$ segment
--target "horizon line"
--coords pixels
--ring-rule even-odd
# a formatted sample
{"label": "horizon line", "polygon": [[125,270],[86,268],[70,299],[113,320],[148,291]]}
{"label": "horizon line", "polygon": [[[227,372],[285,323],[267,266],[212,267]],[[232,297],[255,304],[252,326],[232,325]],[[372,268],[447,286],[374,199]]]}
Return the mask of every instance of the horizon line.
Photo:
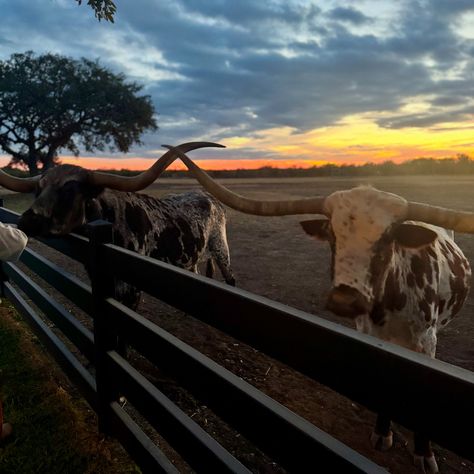
{"label": "horizon line", "polygon": [[[339,167],[344,166],[362,166],[370,164],[379,165],[387,162],[391,162],[397,165],[418,159],[433,159],[437,160],[454,159],[463,154],[455,153],[454,155],[441,157],[433,156],[426,156],[409,157],[400,160],[394,159],[358,161],[350,160],[345,160],[338,162],[327,160],[289,159],[277,159],[273,158],[259,159],[211,159],[205,158],[192,160],[202,169],[208,171],[256,170],[267,167],[277,169],[307,169],[330,165]],[[105,171],[142,171],[148,169],[157,159],[137,157],[118,159],[102,157],[86,157],[64,156],[59,158],[60,164],[71,164],[92,170]],[[186,171],[187,167],[182,162],[177,160],[170,165],[166,170],[175,171]],[[6,167],[11,159],[6,155],[0,155],[0,167]]]}

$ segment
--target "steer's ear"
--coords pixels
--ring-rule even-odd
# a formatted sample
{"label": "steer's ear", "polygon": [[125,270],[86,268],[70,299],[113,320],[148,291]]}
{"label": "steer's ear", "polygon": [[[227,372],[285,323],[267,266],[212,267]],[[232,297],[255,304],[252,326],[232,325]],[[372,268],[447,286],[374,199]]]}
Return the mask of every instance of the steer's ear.
{"label": "steer's ear", "polygon": [[409,248],[416,248],[431,244],[437,237],[437,233],[434,231],[424,226],[406,223],[398,225],[394,232],[394,238],[401,246]]}
{"label": "steer's ear", "polygon": [[328,240],[330,236],[331,229],[330,228],[330,221],[324,217],[319,219],[315,219],[311,220],[301,221],[300,224],[305,232],[309,235],[320,240]]}

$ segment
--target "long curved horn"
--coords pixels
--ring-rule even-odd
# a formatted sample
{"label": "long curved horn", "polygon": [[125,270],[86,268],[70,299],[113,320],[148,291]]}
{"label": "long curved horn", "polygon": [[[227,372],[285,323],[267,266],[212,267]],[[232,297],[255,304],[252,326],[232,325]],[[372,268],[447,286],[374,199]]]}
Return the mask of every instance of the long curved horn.
{"label": "long curved horn", "polygon": [[18,178],[6,173],[2,170],[0,170],[0,185],[4,187],[13,191],[22,192],[30,192],[34,190],[41,176],[39,175],[33,177],[27,178]]}
{"label": "long curved horn", "polygon": [[289,201],[263,201],[250,199],[237,194],[225,188],[212,179],[206,172],[202,170],[183,153],[181,147],[177,149],[167,145],[162,146],[176,153],[200,183],[209,193],[228,206],[239,211],[250,214],[265,216],[274,216],[304,214],[325,214],[324,207],[325,197],[320,197]]}
{"label": "long curved horn", "polygon": [[[153,183],[162,173],[179,155],[175,149],[167,152],[148,169],[136,176],[131,177],[127,177],[99,172],[91,172],[89,182],[94,185],[114,189],[121,191],[126,191],[133,192],[141,190]],[[186,152],[196,149],[206,147],[214,147],[225,148],[224,146],[216,143],[208,142],[190,142],[179,145],[179,150]]]}
{"label": "long curved horn", "polygon": [[421,221],[463,233],[474,233],[474,212],[460,211],[414,202],[409,202],[408,206],[406,219]]}

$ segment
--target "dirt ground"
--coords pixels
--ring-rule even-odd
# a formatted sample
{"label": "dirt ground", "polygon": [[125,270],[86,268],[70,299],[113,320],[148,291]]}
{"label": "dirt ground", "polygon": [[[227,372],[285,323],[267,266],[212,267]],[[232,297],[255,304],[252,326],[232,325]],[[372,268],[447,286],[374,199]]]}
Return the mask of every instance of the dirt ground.
{"label": "dirt ground", "polygon": [[[396,473],[418,472],[412,467],[411,442],[406,448],[398,444],[387,453],[376,452],[370,447],[369,438],[375,418],[374,414],[338,394],[192,318],[167,307],[146,296],[138,311],[300,415],[390,471]],[[349,323],[324,310],[325,295],[329,288],[329,250],[324,243],[318,243],[306,236],[298,224],[308,216],[260,217],[245,215],[228,209],[228,237],[233,267],[238,287],[342,324]],[[358,184],[371,184],[380,189],[396,193],[411,200],[471,211],[474,200],[474,177],[443,177],[339,178],[225,180],[226,185],[233,190],[248,197],[271,199],[297,198],[328,194],[333,191],[352,187]],[[224,425],[205,407],[171,382],[157,375],[155,382],[226,447],[256,472],[283,472],[280,468],[228,427]],[[472,292],[459,316],[439,334],[438,358],[445,361],[474,371],[474,292]],[[440,470],[445,473],[474,472],[474,465],[435,445]],[[146,190],[147,194],[160,196],[200,188],[193,180],[162,180]],[[474,235],[457,235],[456,240],[474,266]],[[51,258],[79,275],[84,276],[82,267],[69,263],[67,258],[50,251]],[[308,467],[308,472],[317,471],[317,459],[314,467]],[[410,434],[400,427],[402,432],[410,438]]]}

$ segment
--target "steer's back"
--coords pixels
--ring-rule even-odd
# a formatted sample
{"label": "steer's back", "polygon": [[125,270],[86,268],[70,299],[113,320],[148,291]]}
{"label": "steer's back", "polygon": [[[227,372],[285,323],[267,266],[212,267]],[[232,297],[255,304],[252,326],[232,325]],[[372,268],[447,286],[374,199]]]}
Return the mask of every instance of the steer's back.
{"label": "steer's back", "polygon": [[200,192],[192,192],[167,196],[163,198],[157,198],[143,194],[108,192],[100,198],[103,217],[113,222],[115,243],[126,248],[151,257],[186,268],[193,268],[206,253],[209,240],[215,233],[225,232],[225,213],[222,205],[206,193]]}
{"label": "steer's back", "polygon": [[438,329],[444,327],[461,309],[467,297],[470,288],[471,270],[470,263],[461,250],[455,242],[453,232],[431,226],[430,227],[434,229],[439,229],[439,235],[437,240],[434,245],[435,256],[431,255],[430,256],[436,267],[436,261],[439,265],[438,276],[438,294],[436,299],[437,307],[437,316],[436,325]]}

